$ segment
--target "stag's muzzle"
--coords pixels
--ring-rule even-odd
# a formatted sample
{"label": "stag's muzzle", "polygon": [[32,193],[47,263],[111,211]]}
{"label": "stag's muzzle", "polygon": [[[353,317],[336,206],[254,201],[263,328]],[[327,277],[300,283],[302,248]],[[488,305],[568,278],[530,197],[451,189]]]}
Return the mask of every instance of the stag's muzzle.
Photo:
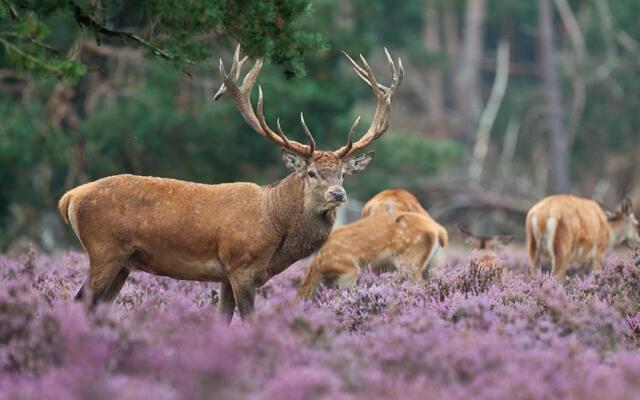
{"label": "stag's muzzle", "polygon": [[338,186],[333,186],[335,187],[330,187],[327,192],[325,197],[328,202],[339,202],[341,203],[346,202],[347,198],[347,194],[343,188]]}

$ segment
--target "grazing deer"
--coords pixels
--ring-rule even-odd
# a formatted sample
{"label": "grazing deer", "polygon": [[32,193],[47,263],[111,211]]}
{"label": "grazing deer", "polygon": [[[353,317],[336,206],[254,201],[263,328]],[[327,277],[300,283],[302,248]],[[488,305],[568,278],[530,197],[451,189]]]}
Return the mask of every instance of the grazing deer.
{"label": "grazing deer", "polygon": [[589,262],[591,269],[601,269],[606,249],[626,241],[630,247],[640,247],[640,238],[638,231],[638,222],[633,213],[632,202],[626,197],[614,213],[606,213],[598,203],[592,200],[569,195],[554,195],[543,199],[531,208],[527,215],[526,223],[527,248],[531,262],[531,274],[535,274],[542,257],[551,259],[553,275],[561,279],[566,275],[567,266],[571,263],[582,263]]}
{"label": "grazing deer", "polygon": [[507,264],[497,256],[497,251],[501,248],[513,242],[514,236],[510,235],[491,235],[485,236],[475,235],[463,227],[458,227],[458,229],[462,235],[465,242],[477,251],[477,256],[475,260],[480,268],[489,269],[500,269],[505,272],[508,268]]}
{"label": "grazing deer", "polygon": [[298,291],[299,298],[310,299],[321,282],[334,282],[340,287],[350,287],[356,284],[362,268],[370,264],[373,271],[378,272],[392,268],[405,273],[415,280],[421,280],[431,258],[443,245],[440,233],[440,226],[423,214],[410,212],[392,213],[387,212],[372,215],[334,230],[327,241],[314,257]]}
{"label": "grazing deer", "polygon": [[[238,86],[241,70],[248,57],[240,59],[239,46],[228,75],[221,60],[220,67],[223,83],[213,99],[229,94],[243,118],[254,131],[282,148],[284,164],[293,172],[281,181],[262,187],[252,183],[201,184],[169,179],[128,175],[112,176],[83,185],[69,191],[60,199],[59,208],[62,215],[72,228],[89,255],[89,277],[83,286],[89,286],[93,303],[115,299],[131,271],[138,270],[178,279],[221,282],[219,308],[230,322],[236,305],[243,320],[254,310],[254,290],[296,261],[313,253],[325,242],[333,226],[337,207],[348,199],[342,185],[344,175],[363,171],[373,157],[373,152],[353,156],[381,136],[388,128],[392,98],[403,77],[403,68],[400,59],[398,69],[385,49],[392,72],[392,83],[388,88],[378,83],[370,66],[361,55],[362,67],[347,55],[357,75],[373,89],[377,103],[372,124],[360,140],[354,142],[353,137],[358,118],[353,125],[346,145],[335,151],[319,151],[315,149],[315,142],[301,115],[302,126],[308,141],[308,146],[288,139],[277,122],[277,132],[268,126],[263,113],[263,97],[260,89],[256,113],[250,103],[250,95],[263,62],[259,59]],[[82,288],[76,297],[82,297]]]}
{"label": "grazing deer", "polygon": [[438,231],[439,242],[442,247],[446,246],[448,239],[448,234],[447,230],[436,222],[413,194],[403,189],[387,189],[373,196],[363,207],[361,214],[362,218],[381,213],[388,212],[416,212],[424,215],[429,218]]}
{"label": "grazing deer", "polygon": [[363,207],[361,214],[362,218],[382,212],[417,212],[429,215],[427,211],[423,208],[416,197],[408,191],[401,189],[387,189],[377,194],[368,201]]}

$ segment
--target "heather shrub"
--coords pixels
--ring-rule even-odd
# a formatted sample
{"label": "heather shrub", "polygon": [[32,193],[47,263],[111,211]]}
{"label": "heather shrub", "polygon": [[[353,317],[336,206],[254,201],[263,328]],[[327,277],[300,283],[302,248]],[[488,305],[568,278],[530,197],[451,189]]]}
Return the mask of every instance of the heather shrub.
{"label": "heather shrub", "polygon": [[[75,252],[51,257],[30,253],[18,259],[0,258],[0,399],[112,399],[198,399],[221,398],[235,399],[434,398],[461,399],[638,398],[640,391],[640,311],[638,307],[638,259],[610,260],[601,272],[573,278],[562,284],[545,272],[531,278],[511,263],[505,276],[478,267],[473,256],[455,255],[426,283],[416,283],[399,274],[363,274],[357,286],[346,290],[322,288],[314,300],[301,303],[295,292],[306,261],[298,263],[257,291],[256,314],[248,324],[236,320],[227,327],[216,313],[217,284],[177,281],[134,272],[114,305],[102,305],[88,314],[83,304],[70,301],[86,274],[86,257]],[[503,261],[518,260],[521,254],[501,254]]]}

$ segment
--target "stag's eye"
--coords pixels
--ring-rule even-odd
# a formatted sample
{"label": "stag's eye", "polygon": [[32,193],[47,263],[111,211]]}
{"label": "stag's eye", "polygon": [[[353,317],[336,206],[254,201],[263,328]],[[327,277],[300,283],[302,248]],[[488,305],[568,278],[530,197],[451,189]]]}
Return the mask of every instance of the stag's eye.
{"label": "stag's eye", "polygon": [[312,171],[310,171],[309,170],[308,175],[310,178],[314,178],[316,177],[316,173]]}

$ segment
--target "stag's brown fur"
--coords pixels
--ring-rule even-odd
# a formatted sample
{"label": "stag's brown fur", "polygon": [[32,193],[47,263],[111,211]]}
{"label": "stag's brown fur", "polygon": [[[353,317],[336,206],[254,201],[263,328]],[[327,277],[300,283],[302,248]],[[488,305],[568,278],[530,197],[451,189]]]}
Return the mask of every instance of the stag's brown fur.
{"label": "stag's brown fur", "polygon": [[311,298],[321,282],[334,283],[341,287],[349,287],[355,285],[363,268],[369,264],[374,272],[386,271],[390,268],[403,272],[415,280],[421,280],[430,260],[437,250],[444,245],[439,239],[440,227],[424,214],[411,212],[391,213],[386,212],[373,215],[337,229],[332,233],[327,241],[314,257],[298,291],[299,298]]}
{"label": "stag's brown fur", "polygon": [[557,278],[564,278],[569,263],[589,263],[592,269],[601,269],[606,249],[627,240],[631,246],[638,246],[640,242],[638,234],[638,222],[633,214],[630,201],[626,200],[622,202],[620,209],[608,218],[599,204],[592,200],[570,195],[553,195],[542,200],[532,207],[528,213],[526,221],[527,249],[531,260],[531,271],[534,275],[542,258],[551,258],[552,272]]}

